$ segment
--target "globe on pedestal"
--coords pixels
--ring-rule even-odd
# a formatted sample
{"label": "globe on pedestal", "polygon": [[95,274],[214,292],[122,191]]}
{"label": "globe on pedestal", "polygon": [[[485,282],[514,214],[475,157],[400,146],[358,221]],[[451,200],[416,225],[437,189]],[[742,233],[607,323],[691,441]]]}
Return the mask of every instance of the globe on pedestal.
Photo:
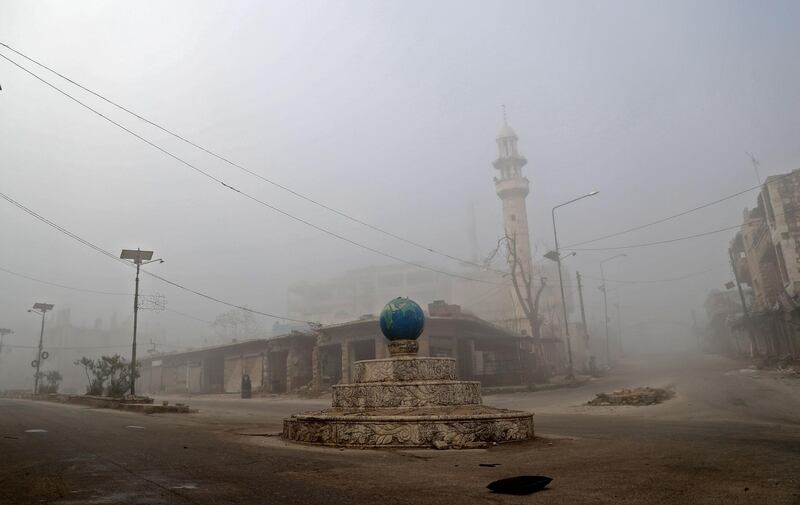
{"label": "globe on pedestal", "polygon": [[380,327],[382,332],[387,339],[391,341],[404,340],[416,340],[421,334],[424,328],[425,322],[425,317],[423,311],[419,305],[408,298],[398,297],[387,303],[380,313]]}

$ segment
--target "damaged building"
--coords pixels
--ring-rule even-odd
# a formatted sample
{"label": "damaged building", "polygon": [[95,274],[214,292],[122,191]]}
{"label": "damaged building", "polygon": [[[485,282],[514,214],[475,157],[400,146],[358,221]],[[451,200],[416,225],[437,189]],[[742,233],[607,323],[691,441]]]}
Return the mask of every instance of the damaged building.
{"label": "damaged building", "polygon": [[[277,337],[236,342],[198,349],[152,355],[140,360],[141,370],[136,387],[147,393],[184,393],[199,394],[240,392],[242,376],[249,375],[254,391],[277,394],[302,391],[319,392],[339,383],[352,381],[353,363],[360,360],[388,357],[387,347],[376,317],[366,316],[358,320],[324,326],[312,331],[296,331]],[[523,385],[529,382],[533,372],[532,338],[519,336],[477,317],[462,312],[460,306],[438,301],[430,304],[424,332],[419,340],[421,356],[452,357],[456,362],[459,379],[480,381],[484,387]]]}
{"label": "damaged building", "polygon": [[730,254],[739,282],[752,290],[752,301],[745,301],[746,308],[738,309],[738,317],[732,317],[729,346],[741,351],[742,334],[747,334],[750,354],[779,357],[787,356],[800,357],[800,268],[800,169],[790,173],[768,177],[760,189],[755,208],[745,210],[741,229],[730,243]]}

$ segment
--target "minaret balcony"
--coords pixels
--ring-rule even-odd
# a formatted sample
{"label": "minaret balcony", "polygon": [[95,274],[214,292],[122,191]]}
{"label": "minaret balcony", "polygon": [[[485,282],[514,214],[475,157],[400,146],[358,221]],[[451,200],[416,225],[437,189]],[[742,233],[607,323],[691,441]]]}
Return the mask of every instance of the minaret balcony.
{"label": "minaret balcony", "polygon": [[493,162],[493,166],[497,169],[516,167],[517,169],[521,169],[523,167],[527,164],[527,160],[524,156],[518,155],[514,155],[510,156],[502,156],[497,159]]}
{"label": "minaret balcony", "polygon": [[512,177],[510,178],[501,179],[495,178],[496,191],[499,197],[503,199],[510,197],[519,197],[523,198],[527,196],[529,192],[529,180],[525,177]]}

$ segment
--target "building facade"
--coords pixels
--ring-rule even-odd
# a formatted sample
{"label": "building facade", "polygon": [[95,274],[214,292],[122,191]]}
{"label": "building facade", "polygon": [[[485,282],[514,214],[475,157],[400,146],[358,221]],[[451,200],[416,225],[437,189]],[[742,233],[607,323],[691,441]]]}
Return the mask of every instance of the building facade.
{"label": "building facade", "polygon": [[730,244],[730,257],[740,282],[751,288],[753,293],[752,302],[747,303],[747,313],[742,312],[741,319],[732,326],[746,330],[750,340],[751,354],[780,357],[787,356],[800,357],[800,261],[800,169],[790,173],[767,178],[761,188],[754,209],[745,209],[742,227]]}
{"label": "building facade", "polygon": [[[152,394],[165,393],[236,393],[240,391],[242,376],[248,374],[254,391],[266,393],[317,392],[339,383],[352,381],[355,361],[388,357],[387,341],[380,332],[378,318],[370,317],[338,324],[324,326],[312,332],[297,332],[269,339],[258,339],[193,350],[149,356],[141,360],[141,373],[136,385],[141,391]],[[451,357],[456,359],[459,378],[463,380],[479,380],[485,387],[523,385],[532,381],[533,373],[531,356],[530,339],[518,336],[477,317],[462,313],[460,307],[439,301],[429,306],[425,329],[419,340],[421,356]]]}

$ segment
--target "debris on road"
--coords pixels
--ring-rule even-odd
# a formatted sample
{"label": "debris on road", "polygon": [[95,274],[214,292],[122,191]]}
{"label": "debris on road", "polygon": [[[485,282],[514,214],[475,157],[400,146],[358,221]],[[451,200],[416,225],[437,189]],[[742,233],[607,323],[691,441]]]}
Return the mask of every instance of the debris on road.
{"label": "debris on road", "polygon": [[594,399],[586,403],[589,405],[596,406],[619,406],[623,405],[636,406],[646,406],[661,403],[671,398],[676,394],[672,389],[644,387],[625,389],[618,390],[611,393],[598,393]]}
{"label": "debris on road", "polygon": [[492,493],[516,495],[527,495],[544,489],[554,479],[544,476],[533,476],[526,475],[496,480],[486,486]]}
{"label": "debris on road", "polygon": [[782,375],[792,378],[800,378],[800,359],[794,358],[791,356],[788,355],[780,357],[777,356],[763,357],[757,360],[751,367],[751,369],[758,370],[776,371]]}
{"label": "debris on road", "polygon": [[786,357],[778,361],[777,366],[777,370],[781,373],[788,376],[795,378],[800,378],[800,359],[795,359],[790,357]]}

